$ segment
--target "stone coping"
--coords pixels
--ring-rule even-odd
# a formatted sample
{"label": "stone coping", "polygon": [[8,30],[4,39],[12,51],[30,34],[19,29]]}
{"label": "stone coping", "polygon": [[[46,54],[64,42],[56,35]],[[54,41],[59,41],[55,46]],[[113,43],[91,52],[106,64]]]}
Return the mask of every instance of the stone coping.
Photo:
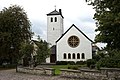
{"label": "stone coping", "polygon": [[30,74],[28,73],[33,74],[37,74],[41,75],[39,74],[44,75],[50,75],[50,76],[54,75],[54,70],[56,70],[52,68],[48,68],[40,67],[42,68],[37,68],[23,67],[17,67],[17,71],[20,72],[26,73]]}
{"label": "stone coping", "polygon": [[61,71],[73,72],[80,73],[80,71],[78,70],[66,69],[61,69]]}
{"label": "stone coping", "polygon": [[103,70],[114,71],[120,71],[120,68],[100,68],[100,70],[92,69],[81,69],[77,70],[67,69],[61,69],[61,71],[76,72],[80,72],[78,73],[83,72],[89,72],[100,73],[102,69]]}
{"label": "stone coping", "polygon": [[32,70],[34,69],[35,70],[44,70],[42,69],[49,70],[55,70],[53,68],[49,68],[39,67],[40,68],[32,67],[34,68],[28,67],[17,67],[20,68]]}
{"label": "stone coping", "polygon": [[61,71],[74,72],[78,73],[85,72],[89,72],[100,73],[100,71],[99,70],[87,69],[81,69],[77,70],[67,69],[61,69]]}
{"label": "stone coping", "polygon": [[89,72],[100,73],[100,71],[99,70],[91,69],[80,69],[80,71],[85,72]]}
{"label": "stone coping", "polygon": [[120,71],[120,68],[100,68],[100,70],[104,70],[115,71]]}

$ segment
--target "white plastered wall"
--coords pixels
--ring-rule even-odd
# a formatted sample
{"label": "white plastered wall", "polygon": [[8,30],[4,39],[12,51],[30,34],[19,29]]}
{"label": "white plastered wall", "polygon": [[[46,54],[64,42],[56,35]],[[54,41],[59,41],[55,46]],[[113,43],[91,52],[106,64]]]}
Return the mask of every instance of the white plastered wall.
{"label": "white plastered wall", "polygon": [[[56,58],[57,56],[57,61],[76,61],[74,62],[78,61],[82,61],[80,60],[84,61],[88,59],[91,59],[92,57],[92,50],[91,41],[86,38],[85,36],[74,27],[73,27],[60,39],[57,43],[57,53]],[[74,36],[73,35],[77,36],[80,40],[79,46],[78,46],[75,48],[73,48],[69,46],[67,41],[70,36]],[[67,59],[63,59],[63,54],[66,53],[67,55]],[[81,54],[84,53],[85,55],[85,59],[81,59]],[[68,53],[71,53],[71,59],[68,59]],[[80,53],[80,59],[77,59],[77,53]],[[72,59],[72,54],[75,53],[75,59]]]}

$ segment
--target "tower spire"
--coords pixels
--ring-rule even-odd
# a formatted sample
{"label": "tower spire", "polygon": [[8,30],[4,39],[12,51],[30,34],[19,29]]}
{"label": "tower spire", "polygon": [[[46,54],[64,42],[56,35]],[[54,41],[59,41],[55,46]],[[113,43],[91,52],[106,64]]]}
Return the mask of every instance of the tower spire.
{"label": "tower spire", "polygon": [[55,8],[56,11],[56,5],[54,6]]}

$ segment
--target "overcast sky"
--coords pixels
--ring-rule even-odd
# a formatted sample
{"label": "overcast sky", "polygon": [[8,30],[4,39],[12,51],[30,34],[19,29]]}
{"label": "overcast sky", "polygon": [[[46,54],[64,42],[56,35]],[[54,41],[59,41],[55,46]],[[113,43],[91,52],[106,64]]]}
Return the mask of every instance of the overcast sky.
{"label": "overcast sky", "polygon": [[94,41],[95,35],[95,28],[96,30],[95,21],[94,22],[93,18],[95,12],[93,8],[91,7],[93,6],[87,5],[88,4],[84,1],[86,0],[0,0],[0,9],[1,11],[4,7],[8,7],[12,5],[19,5],[24,8],[25,12],[27,12],[28,17],[30,20],[32,24],[32,30],[35,34],[36,35],[40,35],[41,38],[46,40],[47,34],[46,29],[47,31],[47,18],[46,14],[47,14],[53,11],[54,9],[55,11],[55,4],[57,10],[62,9],[62,13],[64,17],[64,31],[65,31],[73,24],[74,24],[87,35],[90,39]]}

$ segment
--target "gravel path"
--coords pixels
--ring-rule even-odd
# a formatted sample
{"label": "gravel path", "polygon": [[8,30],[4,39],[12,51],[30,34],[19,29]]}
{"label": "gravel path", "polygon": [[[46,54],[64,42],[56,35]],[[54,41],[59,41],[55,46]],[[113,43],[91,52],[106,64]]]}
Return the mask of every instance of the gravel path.
{"label": "gravel path", "polygon": [[0,80],[84,80],[82,79],[73,79],[67,78],[63,78],[59,76],[50,76],[36,75],[26,74],[20,73],[16,73],[15,69],[10,69],[12,70],[1,70],[0,73]]}

